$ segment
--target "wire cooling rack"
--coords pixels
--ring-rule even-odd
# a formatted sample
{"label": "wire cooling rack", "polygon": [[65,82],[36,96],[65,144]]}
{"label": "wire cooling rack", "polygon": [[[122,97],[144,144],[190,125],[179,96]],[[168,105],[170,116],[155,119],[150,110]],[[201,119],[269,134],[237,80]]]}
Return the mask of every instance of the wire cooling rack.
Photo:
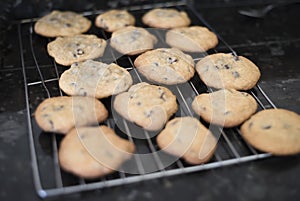
{"label": "wire cooling rack", "polygon": [[[27,19],[18,23],[18,37],[20,49],[20,56],[24,78],[29,135],[29,139],[32,162],[34,185],[39,196],[43,198],[91,190],[123,185],[153,179],[195,172],[259,159],[269,157],[270,153],[261,153],[253,148],[243,140],[238,127],[228,129],[224,129],[217,127],[212,127],[214,134],[218,133],[219,139],[217,149],[213,157],[208,163],[199,165],[189,165],[182,160],[178,159],[168,167],[164,167],[159,156],[155,154],[158,150],[157,145],[151,133],[143,130],[121,118],[114,118],[111,114],[105,124],[114,129],[121,136],[125,137],[136,145],[136,155],[130,160],[135,166],[136,170],[136,174],[125,173],[121,170],[102,178],[93,180],[86,180],[75,176],[65,172],[60,168],[58,160],[58,149],[62,136],[51,133],[45,133],[40,130],[34,119],[33,114],[37,106],[43,99],[51,97],[64,95],[58,86],[58,81],[61,74],[66,68],[55,63],[53,59],[49,57],[46,51],[46,45],[51,40],[37,35],[33,31],[33,26],[36,19]],[[139,20],[144,13],[153,8],[160,7],[170,7],[186,11],[192,20],[192,24],[206,26],[216,33],[219,39],[221,45],[225,46],[233,55],[237,54],[231,47],[209,24],[192,6],[184,1],[177,2],[149,4],[129,7],[125,8],[137,18],[137,26],[144,26]],[[179,111],[174,116],[196,116],[191,108],[191,102],[198,94],[211,91],[211,89],[204,85],[196,74],[185,86],[181,85],[169,86],[169,89],[177,96],[177,100],[179,104]],[[108,50],[108,59],[127,69],[131,74],[135,83],[146,81],[144,77],[140,75],[133,65],[134,57],[123,56],[119,58],[114,50]],[[260,106],[259,110],[276,107],[258,84],[249,93],[254,97]],[[110,39],[110,34],[103,31],[92,26],[90,32],[106,39]],[[141,159],[137,153],[154,153],[150,161],[145,161]],[[103,11],[84,12],[84,15],[93,20],[95,16]],[[160,31],[154,33],[160,41],[159,44],[164,44],[164,36]],[[111,98],[107,98],[102,101],[111,113]],[[134,136],[136,132],[143,133],[145,138],[139,140]],[[192,54],[195,63],[205,55]],[[156,171],[151,171],[148,166],[150,163],[155,166]],[[219,52],[217,48],[208,53],[214,53]],[[117,126],[122,125],[122,130]],[[186,90],[187,85],[190,90]]]}

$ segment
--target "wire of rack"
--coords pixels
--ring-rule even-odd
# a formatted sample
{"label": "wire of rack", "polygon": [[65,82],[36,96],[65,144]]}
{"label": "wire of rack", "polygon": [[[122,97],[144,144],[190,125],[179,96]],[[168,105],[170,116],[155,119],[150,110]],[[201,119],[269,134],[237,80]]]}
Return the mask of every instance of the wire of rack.
{"label": "wire of rack", "polygon": [[[29,143],[32,162],[33,175],[33,179],[38,195],[42,198],[92,190],[117,186],[143,181],[190,173],[225,166],[231,165],[264,158],[271,156],[269,153],[262,153],[254,149],[242,138],[238,127],[227,129],[216,127],[213,132],[219,136],[218,147],[211,161],[205,164],[197,165],[189,165],[180,159],[177,160],[167,168],[162,163],[159,155],[153,154],[153,161],[156,167],[157,171],[152,171],[147,168],[139,155],[135,154],[132,160],[136,167],[137,174],[128,174],[121,170],[112,175],[91,181],[76,177],[61,170],[58,159],[58,150],[61,137],[54,134],[43,134],[36,124],[32,115],[36,106],[42,99],[57,96],[64,95],[58,86],[59,75],[64,71],[64,67],[57,65],[47,54],[44,47],[49,40],[38,36],[34,33],[32,28],[35,19],[27,19],[18,23],[18,36],[21,62],[24,79],[24,86],[26,101],[29,139]],[[185,86],[177,85],[170,87],[171,91],[177,96],[181,113],[177,116],[196,116],[190,106],[193,98],[203,92],[210,92],[212,89],[204,85],[200,80],[198,76],[194,76]],[[237,55],[233,48],[229,45],[191,5],[185,3],[185,1],[179,1],[179,2],[152,4],[131,7],[125,8],[134,14],[136,13],[140,14],[145,12],[150,9],[157,7],[174,7],[179,10],[185,10],[195,20],[195,24],[201,23],[216,33],[220,41],[233,55]],[[128,139],[138,147],[140,142],[146,147],[149,153],[155,153],[159,150],[152,138],[151,133],[143,130],[144,139],[135,139],[131,124],[122,118],[118,125],[122,124]],[[122,66],[124,64],[125,68],[130,72],[136,83],[146,81],[138,72],[134,65],[132,57],[124,56],[118,59],[113,50],[109,52],[112,61]],[[249,92],[257,101],[261,109],[272,108],[277,108],[258,84]],[[116,119],[109,117],[105,124],[119,132],[116,125]],[[110,37],[106,32],[99,30],[96,33],[106,39]],[[83,13],[87,16],[94,16],[104,11],[95,11]],[[163,44],[163,37],[161,33],[155,32],[158,38]],[[193,56],[195,62],[201,59],[201,56]],[[187,86],[191,89],[188,92],[183,88]],[[45,151],[45,145],[49,151]],[[218,52],[217,48],[213,51]],[[46,166],[47,171],[43,170]]]}

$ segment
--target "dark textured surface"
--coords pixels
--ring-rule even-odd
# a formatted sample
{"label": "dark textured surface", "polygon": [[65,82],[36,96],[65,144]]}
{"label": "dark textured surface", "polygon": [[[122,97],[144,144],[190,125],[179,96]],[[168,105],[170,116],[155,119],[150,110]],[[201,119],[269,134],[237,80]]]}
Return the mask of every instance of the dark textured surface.
{"label": "dark textured surface", "polygon": [[[137,200],[231,200],[286,200],[293,201],[300,200],[299,186],[300,162],[300,155],[290,157],[272,157],[267,159],[185,175],[177,176],[166,179],[153,180],[131,185],[117,187],[57,198],[52,198],[49,200],[85,200],[89,201],[104,200],[130,201]],[[247,56],[259,66],[262,72],[260,84],[277,106],[295,111],[300,113],[300,71],[299,67],[300,39],[299,29],[300,5],[288,6],[276,9],[264,19],[251,19],[237,14],[237,10],[243,7],[238,5],[234,7],[218,3],[213,5],[207,4],[197,5],[197,10],[202,13],[204,17],[229,44],[241,55]],[[0,82],[0,93],[1,97],[0,112],[0,176],[1,180],[0,189],[0,200],[7,201],[15,200],[32,201],[41,199],[35,193],[33,184],[28,142],[23,80],[19,55],[16,31],[13,27],[7,35],[7,42],[11,47],[9,51],[1,53]],[[217,47],[221,51],[228,51],[223,47]]]}

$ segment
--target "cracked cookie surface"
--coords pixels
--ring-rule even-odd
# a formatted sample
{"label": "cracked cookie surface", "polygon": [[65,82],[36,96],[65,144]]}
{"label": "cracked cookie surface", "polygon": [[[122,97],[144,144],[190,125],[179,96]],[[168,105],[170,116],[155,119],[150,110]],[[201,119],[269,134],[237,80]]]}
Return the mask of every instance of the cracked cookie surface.
{"label": "cracked cookie surface", "polygon": [[69,36],[84,33],[89,30],[90,26],[91,28],[91,23],[88,19],[81,15],[74,12],[68,11],[60,11],[57,10],[53,11],[49,14],[41,18],[35,23],[34,28],[35,32],[40,35],[48,37]]}
{"label": "cracked cookie surface", "polygon": [[53,42],[48,43],[47,48],[49,55],[53,57],[57,63],[66,66],[68,66],[76,62],[84,61],[90,59],[94,59],[102,56],[105,50],[107,44],[105,40],[98,37],[94,35],[80,34],[80,35],[61,37],[56,38]]}
{"label": "cracked cookie surface", "polygon": [[65,134],[75,127],[79,127],[83,126],[94,125],[105,120],[108,116],[108,112],[103,104],[98,100],[94,98],[88,97],[72,96],[74,97],[63,96],[59,97],[54,97],[46,99],[40,103],[35,112],[35,118],[40,128],[47,132],[54,132],[58,133]]}
{"label": "cracked cookie surface", "polygon": [[131,76],[127,70],[113,63],[109,65],[101,62],[90,60],[86,61],[72,64],[70,69],[63,72],[59,80],[59,86],[66,94],[71,95],[89,96],[94,97],[98,99],[108,97],[122,92],[127,90],[132,84],[132,80]]}
{"label": "cracked cookie surface", "polygon": [[161,129],[169,118],[177,111],[178,107],[176,100],[176,96],[168,89],[164,87],[160,86],[152,85],[145,83],[140,83],[134,85],[126,92],[119,94],[115,97],[114,103],[114,107],[117,112],[126,119],[137,124],[138,125],[147,130],[151,130],[153,131]]}
{"label": "cracked cookie surface", "polygon": [[218,89],[223,88],[229,89],[244,90],[248,90],[254,87],[258,81],[260,77],[260,72],[257,66],[252,62],[248,59],[242,56],[235,56],[231,54],[218,53],[216,54],[208,55],[199,61],[196,65],[196,70],[200,77],[203,82],[207,85]]}
{"label": "cracked cookie surface", "polygon": [[275,155],[285,155],[300,154],[300,115],[294,112],[288,110],[282,109],[267,109],[259,112],[254,115],[241,126],[241,131],[242,135],[246,141],[254,147],[260,150],[265,152],[269,152]]}
{"label": "cracked cookie surface", "polygon": [[179,50],[174,48],[160,48],[154,50],[148,51],[144,53],[137,57],[134,63],[138,71],[151,81],[163,84],[169,85],[181,83],[185,83],[193,77],[195,71],[194,66],[194,62],[191,56],[186,54]]}

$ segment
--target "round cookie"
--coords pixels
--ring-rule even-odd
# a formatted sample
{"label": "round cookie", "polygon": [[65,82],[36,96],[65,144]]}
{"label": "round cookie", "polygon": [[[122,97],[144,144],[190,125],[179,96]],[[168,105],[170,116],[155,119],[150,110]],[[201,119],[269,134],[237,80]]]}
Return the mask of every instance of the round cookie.
{"label": "round cookie", "polygon": [[260,72],[257,66],[252,62],[248,59],[242,56],[235,56],[231,54],[218,53],[216,54],[208,55],[199,61],[196,65],[196,69],[202,81],[207,85],[218,89],[223,88],[241,90],[248,90],[254,87],[258,81],[260,77]]}
{"label": "round cookie", "polygon": [[142,53],[148,50],[153,49],[154,45],[157,41],[156,37],[148,32],[146,29],[138,27],[128,26],[128,27],[118,30],[112,33],[111,39],[110,41],[110,45],[119,52],[123,54],[130,55],[134,55]]}
{"label": "round cookie", "polygon": [[86,35],[82,34],[80,35],[71,36],[63,37],[59,37],[54,40],[47,45],[47,49],[50,56],[54,57],[55,61],[59,64],[66,66],[68,66],[76,62],[80,62],[89,59],[94,59],[102,56],[105,50],[106,46],[106,41],[94,35]]}
{"label": "round cookie", "polygon": [[117,170],[122,164],[124,162],[130,158],[135,149],[134,144],[127,140],[125,140],[116,135],[114,131],[110,128],[105,126],[98,127],[84,127],[73,129],[65,136],[60,145],[59,150],[59,160],[61,167],[65,170],[83,178],[87,178],[90,179],[100,177],[111,173]]}
{"label": "round cookie", "polygon": [[226,127],[233,127],[239,125],[249,118],[252,114],[256,112],[257,108],[257,104],[255,100],[252,96],[245,92],[241,92],[231,89],[226,89],[222,90],[216,91],[212,93],[206,93],[198,95],[194,100],[192,104],[192,107],[195,112],[202,117],[205,121],[210,123],[215,124]]}
{"label": "round cookie", "polygon": [[294,112],[283,109],[268,109],[259,112],[254,115],[241,126],[241,131],[242,135],[246,141],[254,147],[262,151],[271,153],[274,155],[285,155],[300,154],[300,115]]}
{"label": "round cookie", "polygon": [[64,134],[70,131],[73,127],[78,127],[99,124],[97,123],[103,121],[108,117],[108,112],[103,104],[98,100],[94,98],[88,97],[73,96],[75,97],[60,96],[62,97],[55,97],[46,99],[41,103],[40,103],[35,112],[35,117],[36,121],[40,128],[47,132],[54,132]]}
{"label": "round cookie", "polygon": [[185,83],[186,82],[193,77],[195,71],[194,66],[194,62],[191,56],[186,54],[179,50],[174,48],[160,48],[154,50],[148,51],[138,56],[134,62],[134,64],[139,72],[145,76],[149,80],[159,83],[169,85],[181,83]]}
{"label": "round cookie", "polygon": [[95,20],[95,24],[96,26],[104,29],[104,30],[109,32],[113,32],[131,25],[133,25],[135,24],[135,20],[134,16],[133,16],[125,10],[111,10],[106,12],[105,12],[97,16]]}
{"label": "round cookie", "polygon": [[167,28],[184,27],[189,26],[191,22],[186,12],[182,11],[179,11],[175,9],[167,8],[157,8],[149,11],[145,14],[142,18],[143,23],[151,27],[158,28]]}
{"label": "round cookie", "polygon": [[38,20],[35,24],[34,27],[35,32],[40,35],[48,37],[69,36],[84,33],[89,30],[91,26],[91,22],[86,18],[81,15],[74,12],[68,11],[59,11],[55,10],[50,13],[51,14],[46,15]]}
{"label": "round cookie", "polygon": [[167,123],[165,128],[160,133],[157,137],[157,142],[159,147],[164,151],[171,154],[176,156],[181,157],[187,162],[191,164],[199,164],[204,163],[210,160],[213,155],[217,145],[217,141],[212,133],[196,119],[192,117],[181,117],[179,118],[175,118]]}
{"label": "round cookie", "polygon": [[160,86],[152,85],[145,83],[140,83],[134,85],[130,88],[128,92],[121,93],[116,96],[114,102],[114,109],[122,116],[126,119],[138,125],[147,130],[154,131],[161,129],[170,117],[177,111],[178,107],[176,100],[176,96],[168,89],[164,87]]}
{"label": "round cookie", "polygon": [[72,64],[70,69],[63,72],[59,80],[59,86],[66,94],[71,95],[91,96],[98,99],[108,97],[119,93],[127,90],[132,84],[132,80],[131,76],[127,70],[113,63],[108,65],[104,63],[91,60],[86,61]]}
{"label": "round cookie", "polygon": [[215,47],[218,43],[218,39],[216,35],[205,27],[197,26],[192,26],[190,27],[185,27],[175,28],[171,30],[169,30],[166,34],[166,43],[172,47],[177,48],[183,51],[190,52],[204,52],[210,49]]}

